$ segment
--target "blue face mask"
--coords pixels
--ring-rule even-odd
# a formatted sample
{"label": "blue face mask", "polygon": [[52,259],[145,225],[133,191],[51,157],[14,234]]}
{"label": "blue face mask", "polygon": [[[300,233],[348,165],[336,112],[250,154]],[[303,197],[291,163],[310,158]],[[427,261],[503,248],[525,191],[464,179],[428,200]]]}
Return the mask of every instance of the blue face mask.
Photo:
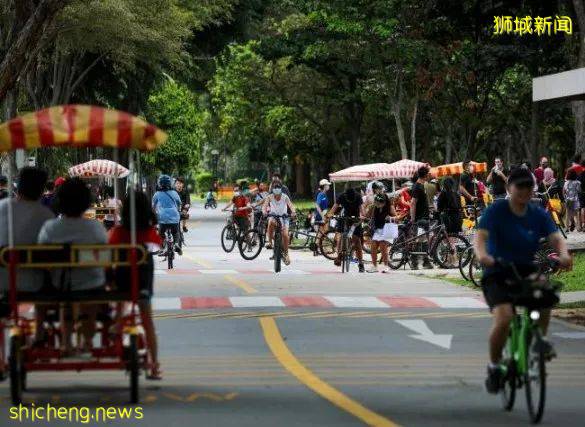
{"label": "blue face mask", "polygon": [[273,191],[274,194],[277,195],[281,195],[282,193],[282,189],[280,188],[274,188]]}

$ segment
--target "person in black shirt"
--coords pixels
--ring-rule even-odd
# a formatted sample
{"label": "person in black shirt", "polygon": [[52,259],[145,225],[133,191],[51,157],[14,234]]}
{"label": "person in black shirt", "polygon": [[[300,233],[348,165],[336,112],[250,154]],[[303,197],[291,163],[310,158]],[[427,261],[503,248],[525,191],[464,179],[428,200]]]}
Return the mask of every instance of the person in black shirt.
{"label": "person in black shirt", "polygon": [[477,192],[475,187],[472,166],[469,161],[464,161],[462,165],[464,170],[460,178],[460,184],[459,188],[461,193],[466,200],[466,204],[471,204],[477,200]]}
{"label": "person in black shirt", "polygon": [[393,205],[388,197],[385,193],[379,193],[374,196],[374,203],[368,207],[368,216],[370,219],[372,234],[371,248],[372,266],[368,271],[370,273],[378,272],[377,262],[378,256],[378,246],[382,255],[381,263],[385,266],[381,273],[388,273],[388,246],[390,236],[386,236],[386,224],[395,220],[396,214]]}
{"label": "person in black shirt", "polygon": [[[441,223],[445,226],[447,233],[462,233],[462,220],[460,196],[456,190],[455,180],[449,176],[442,181],[442,188],[437,200],[437,209],[439,213]],[[450,254],[448,262],[451,266],[456,266],[458,262],[457,256],[454,254]]]}
{"label": "person in black shirt", "polygon": [[[344,233],[344,226],[348,227],[356,223],[356,226],[352,238],[352,242],[355,249],[358,260],[359,273],[365,271],[363,260],[362,242],[363,230],[360,221],[360,214],[362,203],[362,199],[360,193],[350,186],[337,198],[336,202],[326,216],[328,218],[332,217],[342,207],[341,218],[337,225],[337,233]],[[340,266],[342,261],[340,257],[342,240],[336,235],[338,251],[338,258],[334,261],[335,265]]]}
{"label": "person in black shirt", "polygon": [[[427,231],[429,227],[429,207],[424,187],[424,183],[429,179],[429,168],[424,166],[419,169],[417,174],[418,178],[411,190],[412,198],[410,212],[410,216],[413,226],[413,231],[416,235],[419,226]],[[433,267],[427,254],[423,262],[423,268],[432,269]],[[411,264],[413,270],[418,269],[418,263],[417,256],[412,255]]]}
{"label": "person in black shirt", "polygon": [[488,175],[486,180],[488,184],[491,184],[491,189],[492,195],[494,199],[500,199],[505,198],[507,194],[506,189],[508,171],[504,168],[502,159],[499,157],[495,157],[495,165]]}
{"label": "person in black shirt", "polygon": [[189,220],[189,211],[191,202],[190,199],[190,192],[186,189],[184,180],[181,178],[177,178],[175,181],[175,189],[179,195],[181,202],[181,208],[180,215],[183,231],[184,233],[188,232],[187,223],[188,218]]}

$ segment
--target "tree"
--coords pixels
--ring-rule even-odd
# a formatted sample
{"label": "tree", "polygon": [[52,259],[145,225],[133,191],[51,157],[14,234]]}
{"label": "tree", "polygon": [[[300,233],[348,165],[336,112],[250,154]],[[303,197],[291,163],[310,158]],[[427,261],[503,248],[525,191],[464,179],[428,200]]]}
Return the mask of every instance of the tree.
{"label": "tree", "polygon": [[169,137],[167,142],[155,151],[144,156],[145,169],[152,173],[159,172],[170,174],[187,175],[199,164],[201,140],[202,136],[199,131],[199,124],[202,120],[202,113],[197,107],[197,97],[185,87],[173,81],[169,80],[149,97],[146,115],[148,120],[166,131]]}
{"label": "tree", "polygon": [[13,16],[12,26],[7,25],[2,28],[8,29],[2,40],[6,48],[4,57],[0,65],[0,101],[4,100],[8,91],[12,88],[27,67],[27,61],[34,58],[39,49],[43,37],[47,28],[52,22],[55,17],[71,0],[41,0],[35,7],[35,3],[29,0],[4,1],[2,13],[4,20],[8,17]]}

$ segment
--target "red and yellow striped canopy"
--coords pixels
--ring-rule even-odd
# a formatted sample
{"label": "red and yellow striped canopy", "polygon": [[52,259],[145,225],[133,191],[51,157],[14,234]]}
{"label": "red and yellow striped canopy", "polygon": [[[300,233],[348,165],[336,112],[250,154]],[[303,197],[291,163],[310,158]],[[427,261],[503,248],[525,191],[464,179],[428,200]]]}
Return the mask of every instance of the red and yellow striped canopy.
{"label": "red and yellow striped canopy", "polygon": [[[436,177],[440,177],[452,175],[461,175],[464,171],[462,162],[456,163],[443,165],[431,168],[431,174]],[[475,173],[483,173],[487,171],[487,163],[479,163],[471,161],[470,163],[473,167]]]}
{"label": "red and yellow striped canopy", "polygon": [[131,148],[146,151],[155,149],[167,140],[167,135],[155,126],[147,123],[143,120],[124,112],[94,106],[82,105],[65,105],[52,107],[17,117],[0,125],[0,152],[4,152],[19,149],[31,149],[45,147],[104,147]]}

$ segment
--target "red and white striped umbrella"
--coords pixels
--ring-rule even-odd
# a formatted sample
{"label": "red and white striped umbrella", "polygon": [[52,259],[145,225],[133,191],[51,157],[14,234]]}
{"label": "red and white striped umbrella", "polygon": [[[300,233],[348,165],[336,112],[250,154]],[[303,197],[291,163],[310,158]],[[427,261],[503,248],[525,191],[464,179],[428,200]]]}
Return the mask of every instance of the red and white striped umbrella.
{"label": "red and white striped umbrella", "polygon": [[428,166],[428,164],[420,162],[404,159],[391,164],[385,163],[377,163],[353,166],[331,174],[329,175],[331,182],[348,181],[362,181],[378,179],[406,179],[411,178],[418,169],[422,166]]}
{"label": "red and white striped umbrella", "polygon": [[123,166],[113,161],[102,159],[98,159],[96,160],[92,160],[85,163],[74,166],[69,169],[69,175],[73,177],[85,177],[89,178],[94,177],[104,177],[123,178],[129,176],[129,170]]}

